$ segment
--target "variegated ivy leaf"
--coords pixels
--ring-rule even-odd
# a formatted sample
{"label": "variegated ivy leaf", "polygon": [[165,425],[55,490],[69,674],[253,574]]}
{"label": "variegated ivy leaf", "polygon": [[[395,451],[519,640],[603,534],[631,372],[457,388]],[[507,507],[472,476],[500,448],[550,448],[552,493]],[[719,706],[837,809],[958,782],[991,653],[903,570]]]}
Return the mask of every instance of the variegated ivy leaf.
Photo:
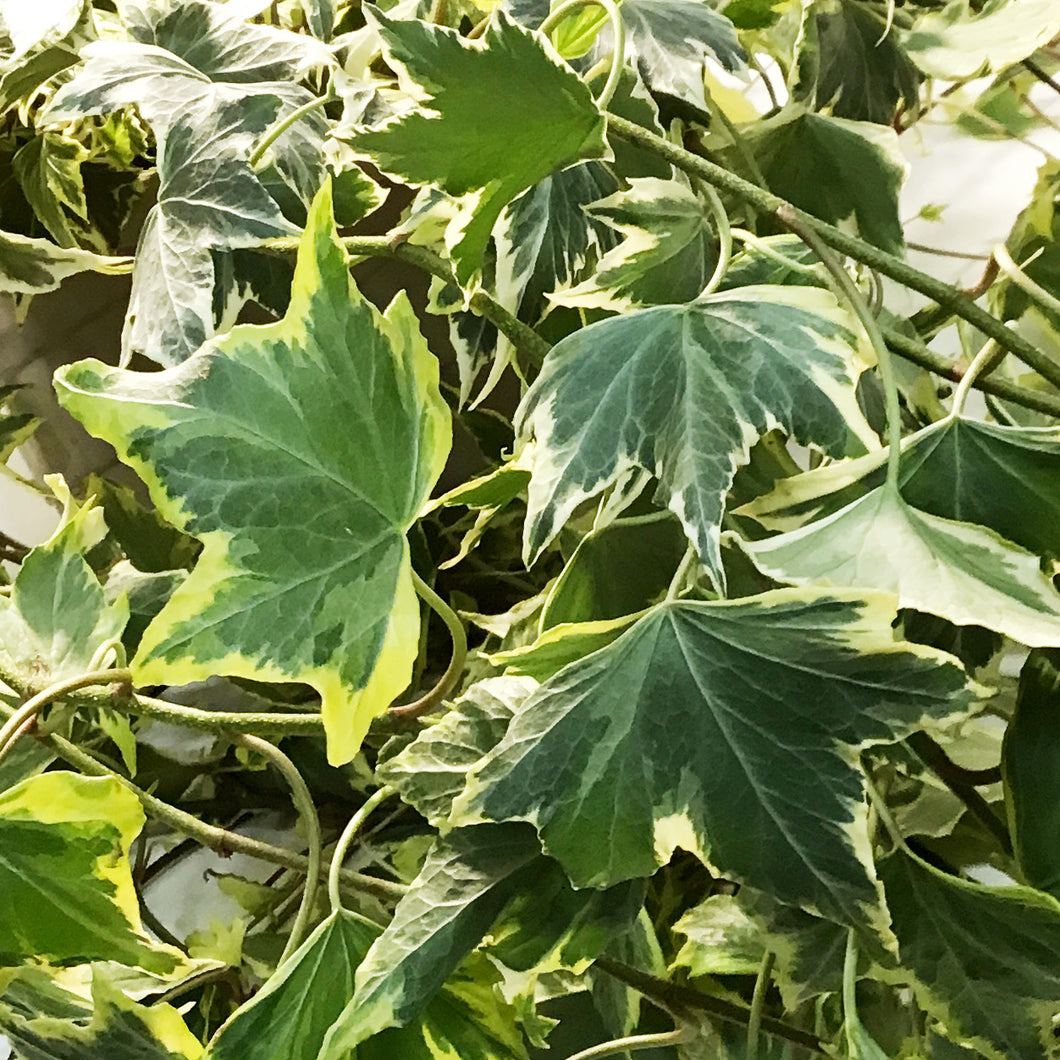
{"label": "variegated ivy leaf", "polygon": [[[88,224],[88,209],[80,166],[89,157],[89,152],[79,141],[59,133],[43,132],[25,144],[12,158],[12,168],[26,198],[38,218],[55,240],[64,247],[78,246],[76,231]],[[85,225],[77,225],[77,218]]]}
{"label": "variegated ivy leaf", "polygon": [[6,466],[7,462],[15,450],[34,433],[41,422],[40,418],[31,413],[19,411],[11,406],[11,399],[23,386],[18,384],[0,386],[0,469]]}
{"label": "variegated ivy leaf", "polygon": [[220,673],[267,680],[304,681],[319,689],[331,761],[345,762],[355,754],[368,725],[408,683],[420,625],[405,536],[442,469],[450,444],[450,421],[437,387],[438,370],[403,295],[382,316],[355,291],[331,216],[330,191],[325,187],[314,204],[300,249],[290,307],[282,322],[262,327],[240,326],[165,373],[142,375],[87,361],[59,370],[56,382],[61,401],[93,432],[111,442],[147,483],[161,515],[205,545],[195,570],[148,628],[132,665],[138,682],[179,684]]}
{"label": "variegated ivy leaf", "polygon": [[795,104],[756,124],[746,134],[770,189],[820,219],[855,230],[862,238],[891,253],[903,253],[904,239],[898,208],[898,195],[909,168],[892,128],[806,112]]}
{"label": "variegated ivy leaf", "polygon": [[[1017,428],[952,415],[903,440],[899,481],[903,498],[922,511],[945,518],[982,524],[1021,546],[1040,555],[1060,556],[1060,428]],[[793,529],[810,518],[831,514],[884,481],[887,452],[883,450],[865,456],[780,480],[773,490],[740,509],[771,529]]]}
{"label": "variegated ivy leaf", "polygon": [[677,181],[645,178],[632,180],[628,190],[622,190],[585,208],[590,216],[602,220],[624,236],[623,242],[605,254],[590,278],[574,286],[552,292],[550,299],[558,304],[621,311],[651,305],[683,303],[694,300],[704,290],[717,262],[716,236],[709,220],[709,212],[687,185]]}
{"label": "variegated ivy leaf", "polygon": [[[1060,977],[1055,956],[1060,950],[1060,903],[1050,895],[1024,886],[988,887],[944,874],[911,854],[896,852],[879,866],[903,966],[916,976],[911,984],[921,1006],[939,1022],[949,1038],[968,1041],[990,1060],[1044,1060],[1055,1055],[1054,1019],[1060,1008]],[[886,976],[906,984],[909,972],[899,971]]]}
{"label": "variegated ivy leaf", "polygon": [[0,26],[11,43],[12,53],[5,57],[5,65],[44,45],[57,43],[69,34],[77,24],[86,5],[86,0],[36,0],[32,4],[22,0],[0,0]]}
{"label": "variegated ivy leaf", "polygon": [[117,962],[164,974],[173,970],[182,956],[178,950],[154,943],[141,931],[139,909],[128,860],[129,848],[145,822],[140,802],[114,778],[87,778],[59,770],[25,780],[0,795],[0,894],[0,962],[8,964],[37,959],[57,964],[78,964],[96,960]]}
{"label": "variegated ivy leaf", "polygon": [[133,258],[105,256],[77,248],[62,248],[47,239],[30,237],[0,231],[0,291],[15,294],[39,294],[54,290],[69,276],[82,272],[91,271],[107,275],[120,275],[129,273],[133,265]]}
{"label": "variegated ivy leaf", "polygon": [[9,670],[31,685],[42,686],[89,672],[96,650],[120,637],[128,619],[128,606],[122,598],[107,604],[102,587],[84,558],[85,553],[100,541],[106,532],[101,508],[90,506],[78,509],[60,479],[51,480],[67,509],[61,524],[49,540],[31,551],[22,564],[9,595],[0,595],[0,656]]}
{"label": "variegated ivy leaf", "polygon": [[449,824],[525,820],[535,824],[546,852],[561,862],[576,887],[598,887],[653,873],[678,846],[698,854],[717,872],[841,923],[887,935],[887,920],[873,869],[859,750],[870,744],[895,741],[922,724],[969,709],[976,691],[953,659],[933,649],[893,640],[893,597],[781,590],[743,601],[660,604],[612,644],[559,671],[520,706],[503,739],[470,773],[466,789],[455,802]]}
{"label": "variegated ivy leaf", "polygon": [[54,1060],[200,1060],[203,1048],[174,1007],[160,1001],[148,1006],[129,999],[116,984],[111,982],[102,966],[97,966],[92,976],[92,1005],[87,1004],[84,998],[61,987],[37,969],[23,967],[0,997],[0,1032],[8,1038],[20,1057]]}
{"label": "variegated ivy leaf", "polygon": [[902,45],[912,60],[928,76],[951,80],[965,80],[1001,70],[1028,57],[1060,34],[1060,11],[1052,0],[1009,0],[1005,3],[989,5],[980,13],[963,4],[949,3],[941,10],[924,13],[903,36]]}
{"label": "variegated ivy leaf", "polygon": [[1041,568],[1038,558],[981,526],[933,516],[907,505],[896,489],[884,485],[821,521],[766,540],[741,543],[760,570],[774,578],[800,585],[857,586],[895,592],[902,607],[938,615],[957,625],[982,625],[1030,646],[1060,645],[1060,596]]}
{"label": "variegated ivy leaf", "polygon": [[583,328],[555,345],[519,410],[516,429],[524,440],[535,439],[524,545],[527,561],[533,563],[579,505],[615,484],[622,488],[638,471],[658,478],[657,498],[677,514],[717,584],[724,584],[718,537],[726,495],[738,466],[745,463],[754,440],[780,425],[805,444],[815,444],[835,455],[876,441],[858,408],[854,388],[860,371],[854,335],[831,293],[808,288],[746,287],[685,305],[653,307]]}
{"label": "variegated ivy leaf", "polygon": [[[709,110],[704,93],[704,75],[708,59],[715,60],[728,71],[735,71],[743,67],[746,58],[731,21],[702,0],[623,0],[621,11],[626,33],[626,60],[635,67],[652,92],[672,96],[705,112]],[[592,57],[595,61],[613,52],[613,34],[609,23],[600,32]]]}
{"label": "variegated ivy leaf", "polygon": [[545,38],[520,28],[498,10],[481,40],[468,41],[455,32],[417,20],[393,21],[373,10],[370,16],[378,26],[389,64],[397,70],[409,95],[426,101],[394,122],[356,135],[353,146],[369,155],[381,169],[415,183],[436,184],[453,196],[464,197],[462,211],[449,227],[446,238],[462,284],[479,269],[491,231],[505,205],[551,173],[579,160],[605,157],[604,121],[583,81],[564,65]]}

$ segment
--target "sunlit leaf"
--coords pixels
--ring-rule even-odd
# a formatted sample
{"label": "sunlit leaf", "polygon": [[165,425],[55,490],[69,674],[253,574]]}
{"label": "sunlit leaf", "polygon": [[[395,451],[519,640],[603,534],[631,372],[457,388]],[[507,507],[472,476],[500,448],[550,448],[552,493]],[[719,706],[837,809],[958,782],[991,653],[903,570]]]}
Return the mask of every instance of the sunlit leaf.
{"label": "sunlit leaf", "polygon": [[654,609],[613,644],[562,670],[521,705],[503,740],[469,775],[467,788],[454,804],[452,823],[464,825],[483,820],[529,820],[539,830],[546,852],[561,862],[577,886],[602,886],[654,872],[678,846],[697,853],[723,874],[848,925],[886,930],[869,851],[857,750],[871,743],[894,741],[928,716],[943,717],[963,708],[972,693],[961,670],[942,653],[892,640],[892,601],[886,597],[780,591],[745,601],[667,604]]}
{"label": "sunlit leaf", "polygon": [[951,1038],[970,1039],[981,1052],[995,1060],[1043,1060],[1052,1054],[1052,1021],[1060,1007],[1060,978],[1055,957],[1060,947],[1060,903],[1051,896],[1027,887],[988,887],[946,875],[910,855],[897,852],[879,866],[903,965],[915,974],[913,987],[922,1006],[939,1019]]}
{"label": "sunlit leaf", "polygon": [[532,563],[581,504],[612,485],[628,486],[639,470],[658,477],[657,499],[675,511],[715,580],[723,584],[719,536],[726,492],[755,439],[781,423],[799,439],[836,454],[876,442],[858,409],[853,390],[860,370],[847,320],[829,293],[807,288],[747,287],[682,306],[653,307],[583,328],[555,346],[520,409],[516,427],[524,440],[535,439],[524,548]]}
{"label": "sunlit leaf", "polygon": [[716,235],[709,221],[709,211],[687,185],[677,181],[646,178],[631,181],[629,190],[619,191],[587,207],[590,216],[601,219],[623,235],[623,242],[603,255],[590,279],[552,293],[551,300],[560,304],[618,311],[649,305],[682,303],[693,300],[704,290],[717,262]]}
{"label": "sunlit leaf", "polygon": [[905,502],[896,490],[884,485],[820,521],[766,540],[742,544],[760,570],[775,578],[799,584],[877,588],[896,593],[901,606],[941,616],[957,625],[985,625],[1030,646],[1060,645],[1060,596],[1040,567],[1038,558],[981,526],[928,515]]}
{"label": "sunlit leaf", "polygon": [[0,794],[0,891],[5,895],[0,910],[0,960],[6,964],[41,958],[56,964],[84,963],[93,960],[112,960],[162,973],[172,970],[180,958],[179,951],[152,943],[141,930],[138,905],[128,862],[128,850],[145,822],[139,801],[114,778],[85,778],[66,772],[52,772],[28,779]]}
{"label": "sunlit leaf", "polygon": [[239,326],[176,368],[146,376],[87,361],[61,370],[56,379],[61,400],[92,430],[110,441],[148,484],[161,515],[205,544],[193,573],[147,630],[132,666],[140,683],[183,683],[218,673],[312,684],[321,693],[331,761],[344,762],[354,755],[369,724],[409,682],[419,622],[405,535],[444,465],[450,442],[449,416],[437,389],[437,364],[426,349],[407,301],[400,296],[382,316],[353,287],[330,214],[330,196],[325,189],[315,204],[300,252],[290,309],[282,322],[261,327]]}
{"label": "sunlit leaf", "polygon": [[28,237],[0,231],[0,291],[17,294],[39,294],[54,290],[68,277],[81,272],[90,271],[108,275],[121,275],[132,271],[132,258],[105,256],[81,249],[59,247],[48,239]]}
{"label": "sunlit leaf", "polygon": [[[407,78],[410,91],[429,102],[386,126],[357,135],[353,142],[384,170],[416,183],[436,184],[453,196],[467,196],[466,208],[451,226],[446,239],[463,283],[478,269],[491,231],[505,205],[552,172],[579,160],[606,156],[602,119],[585,84],[559,60],[544,38],[521,29],[498,10],[481,39],[469,42],[455,32],[415,20],[393,21],[377,12],[372,14],[384,42],[389,62]],[[535,85],[532,93],[525,92],[527,82]]]}

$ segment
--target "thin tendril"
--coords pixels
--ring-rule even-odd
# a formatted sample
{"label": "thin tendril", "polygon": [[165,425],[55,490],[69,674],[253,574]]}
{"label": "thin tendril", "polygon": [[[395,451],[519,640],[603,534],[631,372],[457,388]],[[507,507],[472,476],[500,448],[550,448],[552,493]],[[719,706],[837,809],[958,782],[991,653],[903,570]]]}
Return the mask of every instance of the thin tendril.
{"label": "thin tendril", "polygon": [[248,157],[248,163],[253,168],[257,168],[268,150],[290,127],[307,114],[332,102],[335,97],[330,84],[328,91],[322,96],[313,99],[297,108],[289,114],[277,119],[267,127],[261,138]]}
{"label": "thin tendril", "polygon": [[365,821],[380,803],[395,793],[394,789],[385,785],[367,799],[351,818],[340,837],[333,851],[328,880],[329,905],[333,913],[343,908],[340,895],[341,869],[350,845],[361,829]]}
{"label": "thin tendril", "polygon": [[732,255],[732,233],[727,213],[720,197],[712,186],[705,182],[698,182],[700,188],[706,195],[715,223],[719,243],[717,263],[707,284],[700,296],[702,298],[712,294],[719,286],[729,266]]}
{"label": "thin tendril", "polygon": [[771,981],[775,957],[773,952],[767,951],[764,955],[756,978],[748,1020],[746,1042],[746,1060],[757,1060],[759,1049],[761,1026],[766,994]]}
{"label": "thin tendril", "polygon": [[[1060,314],[1060,300],[1043,288],[1026,274],[1021,266],[1017,265],[1003,244],[998,244],[993,251],[993,256],[1003,273],[1014,283],[1026,293],[1041,307],[1054,314]],[[1030,264],[1034,257],[1025,261],[1024,265]]]}
{"label": "thin tendril", "polygon": [[578,1052],[570,1056],[567,1060],[597,1060],[627,1052],[680,1045],[690,1040],[694,1032],[691,1028],[681,1027],[669,1032],[636,1035],[605,1042]]}
{"label": "thin tendril", "polygon": [[322,840],[319,819],[311,793],[301,774],[289,757],[272,743],[255,736],[243,734],[236,739],[240,745],[265,757],[283,776],[291,788],[293,799],[306,832],[308,865],[302,897],[290,934],[279,961],[281,963],[296,950],[304,938],[314,903],[322,862]]}
{"label": "thin tendril", "polygon": [[1006,353],[992,340],[988,340],[975,357],[964,374],[954,394],[952,404],[951,417],[955,419],[962,413],[966,399],[976,380],[988,365],[993,362],[994,367]]}

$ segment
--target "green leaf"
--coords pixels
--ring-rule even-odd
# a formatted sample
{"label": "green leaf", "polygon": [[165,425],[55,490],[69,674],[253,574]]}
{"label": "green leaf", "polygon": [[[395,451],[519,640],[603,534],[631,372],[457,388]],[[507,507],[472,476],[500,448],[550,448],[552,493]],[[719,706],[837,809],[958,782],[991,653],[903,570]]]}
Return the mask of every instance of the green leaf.
{"label": "green leaf", "polygon": [[919,68],[928,76],[950,80],[964,80],[999,71],[1030,56],[1060,34],[1060,12],[1051,0],[997,0],[984,6],[980,14],[974,14],[963,0],[952,0],[942,10],[921,15],[904,36],[903,47]]}
{"label": "green leaf", "polygon": [[921,1005],[941,1022],[949,1038],[970,1041],[987,1056],[999,1060],[1043,1060],[1053,1054],[1052,1021],[1060,1007],[1060,976],[1055,957],[1060,948],[1060,905],[1055,898],[1027,887],[988,887],[945,875],[919,859],[899,852],[880,864],[880,876],[884,884],[902,964],[917,976],[912,984]]}
{"label": "green leaf", "polygon": [[15,450],[25,441],[32,436],[41,422],[40,418],[28,412],[21,412],[10,408],[10,399],[21,389],[23,385],[13,384],[0,387],[0,466],[5,465]]}
{"label": "green leaf", "polygon": [[451,824],[527,819],[539,830],[546,852],[560,861],[576,886],[605,886],[654,872],[678,846],[696,853],[723,874],[844,924],[887,930],[870,858],[858,751],[869,744],[896,740],[930,716],[947,716],[967,706],[973,691],[960,669],[941,652],[892,640],[893,601],[886,596],[817,595],[788,590],[736,602],[663,604],[609,646],[564,669],[521,705],[502,742],[470,772],[466,789],[455,802]]}
{"label": "green leaf", "polygon": [[900,606],[938,615],[958,625],[984,625],[1030,646],[1060,645],[1060,596],[1040,567],[1038,558],[983,527],[922,513],[905,502],[896,490],[884,485],[822,520],[767,540],[741,543],[757,567],[769,576],[797,584],[860,586],[896,593]]}
{"label": "green leaf", "polygon": [[869,123],[806,113],[795,106],[753,126],[746,135],[771,191],[823,220],[854,230],[864,239],[896,255],[904,252],[904,238],[898,211],[898,197],[908,167],[893,130]]}
{"label": "green leaf", "polygon": [[602,117],[585,85],[557,56],[545,38],[520,28],[499,12],[494,15],[482,39],[469,42],[455,32],[416,20],[392,21],[374,9],[371,16],[383,40],[388,61],[409,83],[409,92],[429,96],[429,102],[382,128],[358,134],[353,142],[385,171],[417,183],[436,184],[453,196],[466,197],[465,208],[451,225],[446,238],[462,284],[479,269],[490,233],[505,205],[551,173],[578,160],[606,157]]}
{"label": "green leaf", "polygon": [[[959,417],[949,417],[903,440],[899,482],[903,498],[918,509],[942,518],[979,523],[1031,552],[1060,557],[1060,429],[1011,427]],[[783,529],[799,524],[811,515],[817,517],[834,512],[884,481],[887,452],[883,450],[863,457],[781,480],[773,490],[740,510],[770,528]]]}
{"label": "green leaf", "polygon": [[826,109],[835,117],[886,125],[892,125],[899,107],[907,111],[916,111],[919,101],[920,74],[900,45],[897,32],[888,30],[874,12],[851,0],[834,0],[808,9],[806,17],[815,20],[799,55],[800,76],[808,64],[813,68],[812,84],[804,85],[801,77],[795,93],[799,98],[809,88],[815,97],[815,110]]}
{"label": "green leaf", "polygon": [[97,649],[120,636],[128,618],[128,606],[124,600],[106,603],[103,588],[83,557],[105,534],[102,509],[89,505],[78,510],[60,478],[51,481],[67,510],[52,538],[29,552],[17,575],[10,595],[0,595],[0,655],[9,671],[22,676],[26,682],[39,687],[78,676],[92,669],[92,662]]}
{"label": "green leaf", "polygon": [[668,587],[686,550],[687,542],[678,522],[669,515],[658,518],[621,520],[592,531],[582,539],[548,594],[541,619],[541,630],[545,631],[564,623],[582,623],[615,619],[638,612],[659,600]]}
{"label": "green leaf", "polygon": [[[701,0],[623,0],[621,12],[626,32],[625,58],[638,72],[653,93],[676,97],[703,112],[710,112],[704,94],[704,76],[708,60],[714,60],[728,71],[743,69],[746,57],[730,19]],[[592,56],[594,60],[610,55],[613,50],[613,34],[609,23],[601,31]]]}
{"label": "green leaf", "polygon": [[705,288],[717,262],[716,235],[708,220],[709,213],[688,185],[675,181],[646,178],[630,180],[630,189],[619,191],[585,208],[590,217],[600,218],[625,237],[622,243],[605,254],[589,279],[551,293],[550,300],[559,304],[620,311],[650,305],[679,303],[694,300]]}
{"label": "green leaf", "polygon": [[151,942],[141,931],[138,905],[128,862],[129,848],[145,822],[139,801],[114,778],[83,778],[66,772],[52,772],[28,779],[0,794],[0,891],[6,896],[0,910],[0,960],[8,964],[30,959],[68,965],[95,960],[116,961],[164,974],[178,966],[179,951]]}
{"label": "green leaf", "polygon": [[[100,969],[94,973],[92,981],[92,1007],[79,1010],[84,1003],[81,998],[63,991],[68,1012],[41,1014],[39,995],[32,997],[32,1015],[28,1016],[9,1006],[7,994],[0,1000],[0,1031],[9,1038],[18,1055],[26,1060],[200,1060],[203,1047],[190,1032],[176,1009],[165,1003],[142,1005],[131,1000],[109,982],[106,973]],[[49,1008],[55,1005],[54,998],[48,998]]]}
{"label": "green leaf", "polygon": [[450,815],[452,800],[462,791],[468,770],[499,742],[507,728],[518,703],[525,699],[535,687],[535,682],[519,677],[498,677],[477,681],[436,724],[426,729],[395,754],[388,744],[383,751],[376,771],[380,781],[393,787],[405,802],[422,814],[432,825],[437,826]]}
{"label": "green leaf", "polygon": [[15,294],[39,294],[54,290],[69,276],[90,270],[107,276],[127,274],[132,268],[132,259],[127,257],[110,257],[75,248],[62,248],[47,239],[27,237],[8,232],[0,232],[0,291]]}
{"label": "green leaf", "polygon": [[156,507],[173,525],[204,542],[198,566],[148,629],[132,665],[139,683],[183,683],[221,673],[257,679],[308,682],[320,691],[331,762],[346,762],[355,754],[369,723],[409,683],[420,621],[405,536],[442,469],[451,442],[448,412],[437,389],[437,365],[419,334],[414,313],[401,295],[382,316],[356,293],[330,214],[330,195],[325,187],[314,205],[299,255],[290,308],[283,321],[262,327],[240,326],[167,372],[140,375],[87,360],[57,372],[59,399],[93,432],[111,442],[148,484]]}
{"label": "green leaf", "polygon": [[356,973],[354,996],[328,1034],[319,1060],[339,1060],[352,1048],[386,1028],[405,1025],[421,1012],[459,962],[479,941],[513,895],[531,885],[541,866],[540,849],[533,832],[521,826],[504,825],[455,831],[435,842],[418,877],[396,908],[393,920],[372,946]]}
{"label": "green leaf", "polygon": [[614,619],[573,623],[561,623],[546,630],[531,644],[492,654],[488,658],[492,664],[505,667],[507,672],[528,676],[538,681],[546,680],[568,665],[612,643],[639,617],[638,613]]}
{"label": "green leaf", "polygon": [[340,908],[331,913],[246,1005],[241,1006],[223,1026],[211,1042],[207,1054],[209,1060],[269,1060],[281,1056],[290,1060],[315,1060],[328,1030],[339,1016],[353,993],[354,972],[382,930],[363,917]]}
{"label": "green leaf", "polygon": [[67,209],[82,221],[88,221],[88,209],[80,166],[89,156],[87,149],[77,140],[58,133],[43,133],[28,142],[12,158],[12,167],[26,197],[37,216],[53,238],[64,247],[77,246],[77,239]]}
{"label": "green leaf", "polygon": [[761,965],[764,949],[760,929],[741,908],[733,896],[716,893],[684,914],[673,926],[673,931],[686,938],[673,961],[674,966],[687,968],[690,976],[717,975],[756,975]]}
{"label": "green leaf", "polygon": [[660,479],[656,497],[677,515],[717,584],[724,582],[718,541],[726,491],[757,437],[781,423],[805,444],[815,443],[836,456],[860,442],[873,447],[876,440],[857,407],[853,390],[860,370],[846,317],[828,292],[806,288],[751,287],[712,296],[688,305],[651,308],[583,328],[556,345],[520,408],[516,425],[521,438],[534,440],[524,551],[533,563],[580,504],[616,483],[613,511],[626,488],[635,497],[646,472]]}
{"label": "green leaf", "polygon": [[1005,732],[1002,763],[1009,822],[1015,854],[1022,878],[1031,885],[1060,898],[1060,821],[1054,813],[1042,809],[1053,806],[1060,795],[1060,771],[1056,760],[1060,742],[1060,658],[1055,650],[1036,650],[1031,653],[1021,671],[1016,711]]}

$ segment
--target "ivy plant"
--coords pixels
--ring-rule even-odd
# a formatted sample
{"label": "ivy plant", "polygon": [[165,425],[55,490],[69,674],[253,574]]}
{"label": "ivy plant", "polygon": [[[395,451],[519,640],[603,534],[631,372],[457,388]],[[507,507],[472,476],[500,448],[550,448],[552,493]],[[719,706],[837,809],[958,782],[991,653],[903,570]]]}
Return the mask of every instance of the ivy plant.
{"label": "ivy plant", "polygon": [[[38,0],[0,3],[0,287],[32,328],[35,296],[63,299],[76,272],[127,277],[124,332],[95,360],[48,349],[59,404],[116,453],[126,477],[32,483],[62,511],[53,535],[31,548],[4,532],[0,551],[0,1032],[18,1058],[529,1060],[546,1054],[580,1060],[642,1051],[656,1057],[1047,1060],[1060,1054],[1060,286],[1057,164],[1046,160],[1032,198],[969,291],[909,263],[898,198],[908,172],[898,135],[942,111],[968,135],[1015,142],[1050,122],[1030,91],[1060,93],[1060,8],[1051,0],[562,0],[226,0]],[[6,461],[40,427],[15,379],[0,380],[0,456]],[[165,880],[205,848],[223,857],[182,896],[201,926],[191,931]]]}

